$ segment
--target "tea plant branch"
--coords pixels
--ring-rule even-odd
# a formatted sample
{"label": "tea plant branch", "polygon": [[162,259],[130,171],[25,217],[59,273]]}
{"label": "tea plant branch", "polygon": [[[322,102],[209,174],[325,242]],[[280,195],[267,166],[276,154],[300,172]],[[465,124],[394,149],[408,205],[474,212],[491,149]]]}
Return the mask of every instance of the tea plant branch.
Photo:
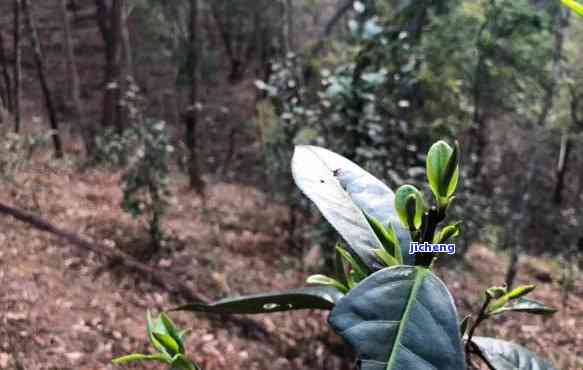
{"label": "tea plant branch", "polygon": [[[486,365],[490,370],[497,370],[490,362],[479,347],[478,345],[477,345],[473,342],[467,342],[471,344],[472,353],[476,354]],[[469,358],[468,356],[468,360],[469,362]]]}
{"label": "tea plant branch", "polygon": [[[198,302],[207,304],[211,300],[202,294],[193,292],[189,286],[184,283],[173,274],[157,270],[140,262],[130,255],[122,251],[110,248],[102,244],[94,242],[90,242],[73,233],[61,229],[42,218],[22,210],[17,209],[6,205],[0,202],[0,214],[11,216],[20,221],[30,225],[40,230],[54,235],[71,244],[84,249],[89,250],[108,259],[113,262],[119,263],[127,267],[150,277],[155,284],[174,293],[182,300],[190,302]],[[249,319],[225,315],[221,320],[227,320],[244,328],[246,332],[260,334],[266,337],[270,334],[261,324]]]}
{"label": "tea plant branch", "polygon": [[[484,320],[488,318],[486,311],[489,305],[492,298],[490,295],[486,294],[486,297],[481,307],[476,320],[472,325],[469,330],[467,339],[465,345],[466,358],[468,366],[470,365],[470,359],[469,355],[472,351],[472,347],[478,347],[472,344],[472,338],[477,328]],[[479,351],[478,355],[490,366],[486,359],[485,360],[483,355]],[[491,368],[495,370],[492,366]]]}
{"label": "tea plant branch", "polygon": [[443,209],[441,208],[432,207],[429,211],[427,216],[428,221],[427,225],[423,232],[422,241],[426,241],[429,243],[433,242],[434,235],[438,225],[445,219],[446,215]]}

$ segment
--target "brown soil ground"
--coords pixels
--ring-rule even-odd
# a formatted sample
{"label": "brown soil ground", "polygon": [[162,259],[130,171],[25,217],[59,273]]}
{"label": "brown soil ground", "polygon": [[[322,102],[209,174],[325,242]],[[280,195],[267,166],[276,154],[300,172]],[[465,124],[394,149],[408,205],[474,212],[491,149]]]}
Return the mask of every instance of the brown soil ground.
{"label": "brown soil ground", "polygon": [[[145,333],[145,314],[147,309],[158,310],[167,309],[176,304],[165,292],[150,283],[148,279],[115,266],[108,265],[98,258],[9,218],[0,218],[0,369],[14,369],[13,353],[20,353],[25,369],[114,369],[109,360],[114,356],[135,351],[148,351]],[[221,183],[211,186],[205,207],[186,187],[185,179],[177,179],[173,185],[178,201],[164,223],[170,239],[164,250],[146,263],[168,271],[189,271],[176,278],[183,279],[196,291],[215,298],[246,293],[273,291],[300,286],[307,276],[300,254],[287,246],[284,228],[287,221],[285,208],[268,202],[266,195],[251,187]],[[254,316],[271,333],[270,337],[257,339],[229,322],[186,313],[172,314],[180,326],[193,329],[188,341],[188,352],[206,369],[351,369],[351,356],[326,326],[326,312],[303,312]],[[16,185],[4,185],[0,195],[0,201],[35,212],[64,228],[140,256],[145,243],[143,226],[119,210],[121,196],[117,175],[94,171],[82,173],[40,161],[24,169],[15,179]],[[551,359],[559,369],[583,369],[583,283],[579,281],[566,306],[562,306],[557,280],[557,272],[547,260],[527,258],[520,272],[520,282],[538,282],[539,287],[532,296],[561,309],[553,318],[547,319],[526,315],[510,314],[484,326],[479,335],[494,335],[514,340]],[[477,244],[471,250],[463,267],[439,267],[439,273],[454,293],[461,316],[478,307],[480,294],[488,286],[501,283],[506,259]]]}

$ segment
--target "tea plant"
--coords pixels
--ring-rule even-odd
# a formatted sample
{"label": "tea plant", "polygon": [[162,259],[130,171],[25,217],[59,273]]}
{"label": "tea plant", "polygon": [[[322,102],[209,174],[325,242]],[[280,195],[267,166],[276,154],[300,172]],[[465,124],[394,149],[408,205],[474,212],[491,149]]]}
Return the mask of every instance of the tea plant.
{"label": "tea plant", "polygon": [[161,220],[166,210],[172,195],[168,187],[169,181],[169,171],[170,155],[174,150],[169,141],[164,122],[147,121],[143,126],[133,128],[132,132],[135,137],[135,152],[128,162],[128,166],[122,177],[122,185],[123,195],[122,208],[136,218],[145,214],[148,218],[149,231],[154,250],[158,250],[163,239],[163,234],[161,226]]}
{"label": "tea plant", "polygon": [[30,162],[35,151],[50,142],[52,131],[40,134],[19,134],[2,129],[0,132],[0,179],[11,181],[14,179],[14,175],[20,171],[26,164]]}
{"label": "tea plant", "polygon": [[253,314],[305,309],[331,310],[327,323],[358,353],[358,367],[363,370],[428,369],[460,370],[471,368],[475,359],[480,359],[491,369],[554,369],[549,363],[520,345],[493,338],[474,336],[480,324],[494,316],[514,312],[547,315],[556,311],[539,302],[525,298],[535,286],[522,286],[510,291],[503,287],[492,287],[485,292],[484,301],[474,320],[470,317],[459,320],[453,298],[445,285],[432,271],[433,262],[439,257],[438,253],[409,253],[414,243],[450,244],[461,233],[461,222],[445,222],[456,192],[459,178],[459,149],[441,141],[434,144],[427,155],[426,171],[434,202],[429,203],[421,192],[412,185],[403,185],[394,193],[382,182],[346,158],[320,147],[310,146],[297,146],[292,161],[292,174],[297,185],[342,237],[345,243],[336,245],[337,270],[335,276],[315,275],[308,278],[310,286],[272,294],[261,294],[221,300],[212,304],[193,303],[173,310],[227,314]]}
{"label": "tea plant", "polygon": [[146,354],[136,353],[119,357],[113,360],[113,363],[119,365],[126,364],[138,361],[145,361],[158,362],[169,365],[172,369],[179,370],[201,370],[198,366],[188,359],[185,355],[184,339],[188,331],[179,331],[173,322],[166,314],[162,313],[153,321],[149,312],[147,314],[147,330],[148,338],[153,347],[158,351],[154,354]]}
{"label": "tea plant", "polygon": [[141,123],[128,128],[121,133],[117,133],[115,129],[108,129],[95,139],[95,149],[90,160],[92,165],[107,165],[122,171],[121,184],[123,195],[121,206],[123,210],[129,213],[135,218],[146,216],[154,252],[158,250],[163,239],[161,220],[173,196],[168,187],[170,171],[171,154],[174,150],[167,132],[165,123],[161,121],[147,120]]}
{"label": "tea plant", "polygon": [[120,134],[115,128],[110,127],[105,129],[101,134],[97,135],[94,141],[94,148],[89,159],[90,165],[106,166],[116,168],[122,168],[126,166],[130,157],[135,149],[134,143],[136,139],[135,131],[131,130],[127,130]]}

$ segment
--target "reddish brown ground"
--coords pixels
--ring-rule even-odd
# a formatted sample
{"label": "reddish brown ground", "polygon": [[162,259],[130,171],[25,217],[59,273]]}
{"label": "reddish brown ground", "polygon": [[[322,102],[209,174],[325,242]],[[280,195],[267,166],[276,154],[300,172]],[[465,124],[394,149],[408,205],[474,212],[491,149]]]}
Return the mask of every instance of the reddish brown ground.
{"label": "reddish brown ground", "polygon": [[[102,260],[6,217],[0,218],[0,369],[14,368],[13,352],[21,352],[25,369],[114,369],[109,360],[114,356],[133,351],[148,351],[145,335],[145,311],[172,307],[173,303],[165,292],[149,283],[146,278],[115,267],[105,266]],[[284,240],[285,208],[267,203],[265,196],[254,188],[221,183],[211,186],[206,207],[185,187],[184,179],[178,179],[173,186],[178,195],[178,203],[164,222],[171,240],[163,252],[147,263],[169,271],[176,269],[189,271],[187,280],[194,290],[216,298],[244,293],[270,291],[299,286],[307,276],[298,253],[289,250]],[[325,325],[326,314],[319,312],[298,312],[255,317],[273,334],[263,341],[250,338],[234,325],[210,320],[205,315],[172,314],[180,325],[193,330],[188,341],[188,351],[207,369],[351,369],[350,362],[339,340]],[[138,254],[144,227],[119,210],[120,194],[117,175],[91,171],[82,175],[71,170],[38,164],[16,177],[17,185],[4,185],[0,194],[1,201],[36,212],[65,228]],[[556,272],[547,261],[529,258],[521,271],[521,282],[533,281],[549,272],[554,282],[540,284],[533,296],[562,309],[551,319],[514,314],[496,320],[497,327],[488,324],[479,332],[483,335],[493,334],[518,341],[552,360],[559,369],[583,369],[583,285],[580,280],[566,307],[562,308]],[[481,246],[473,246],[466,268],[441,267],[439,272],[454,293],[462,315],[478,305],[479,294],[487,286],[501,283],[506,259]]]}

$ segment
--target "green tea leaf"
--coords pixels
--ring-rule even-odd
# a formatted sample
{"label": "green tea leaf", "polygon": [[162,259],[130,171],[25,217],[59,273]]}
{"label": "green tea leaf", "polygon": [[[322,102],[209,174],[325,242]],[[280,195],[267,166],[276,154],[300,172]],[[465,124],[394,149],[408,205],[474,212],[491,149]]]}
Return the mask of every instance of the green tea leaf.
{"label": "green tea leaf", "polygon": [[317,274],[319,275],[313,275],[307,278],[306,283],[309,284],[313,284],[329,286],[337,288],[337,289],[343,293],[347,293],[348,292],[348,288],[337,280],[324,275],[323,275]]}
{"label": "green tea leaf", "polygon": [[279,293],[258,294],[234,298],[223,299],[211,304],[196,303],[182,306],[173,309],[170,311],[188,311],[227,314],[253,314],[279,312],[285,311],[307,309],[314,309],[331,310],[343,295],[338,289],[326,286],[320,286],[318,287],[307,287],[298,289],[294,289]]}
{"label": "green tea leaf", "polygon": [[404,263],[413,264],[413,257],[406,254],[411,237],[408,230],[401,226],[395,208],[395,196],[392,190],[381,181],[353,162],[331,151],[315,146],[297,146],[292,161],[292,172],[296,183],[303,193],[316,204],[324,216],[342,236],[354,251],[372,271],[382,268],[378,263],[373,250],[380,248],[381,244],[364,217],[363,212],[385,225],[393,224],[401,247],[406,249],[402,253],[405,259]]}
{"label": "green tea leaf", "polygon": [[360,262],[345,249],[341,246],[337,244],[336,250],[341,256],[350,268],[351,267],[354,272],[357,282],[365,279],[368,275],[365,270],[366,266],[365,266]]}
{"label": "green tea leaf", "polygon": [[173,356],[180,353],[180,348],[177,342],[169,335],[154,331],[152,334],[165,348],[167,353]]}
{"label": "green tea leaf", "polygon": [[498,370],[556,370],[548,361],[542,359],[532,352],[517,344],[497,339],[485,337],[473,337],[472,342],[476,344],[491,364]]}
{"label": "green tea leaf", "polygon": [[435,234],[433,242],[434,244],[444,243],[452,240],[459,236],[461,232],[461,222],[459,222],[454,224],[446,226],[437,233]]}
{"label": "green tea leaf", "polygon": [[[387,253],[398,261],[398,264],[403,264],[401,251],[397,237],[391,223],[388,228],[385,228],[379,221],[365,214],[373,230],[383,245],[384,249]],[[377,256],[379,251],[377,250]]]}
{"label": "green tea leaf", "polygon": [[534,285],[527,285],[521,286],[516,288],[510,292],[506,293],[506,294],[490,303],[488,309],[488,314],[499,309],[506,305],[510,301],[521,297],[533,291],[537,287]]}
{"label": "green tea leaf", "polygon": [[177,354],[172,358],[171,363],[172,369],[189,370],[200,370],[200,367],[192,362],[182,354]]}
{"label": "green tea leaf", "polygon": [[[329,318],[329,322],[333,329],[349,343],[358,352],[361,369],[372,370],[389,370],[404,369],[427,370],[443,369],[454,370],[465,370],[465,362],[456,309],[451,295],[443,283],[430,271],[422,267],[404,266],[395,266],[378,271],[368,277],[341,299],[337,303]],[[428,345],[428,333],[431,333],[431,343]]]}
{"label": "green tea leaf", "polygon": [[395,206],[402,225],[407,228],[412,229],[410,228],[418,229],[421,227],[423,214],[425,209],[423,198],[418,189],[411,185],[403,185],[397,190],[395,198]]}
{"label": "green tea leaf", "polygon": [[116,365],[122,365],[129,364],[134,362],[143,361],[155,361],[163,363],[167,363],[170,364],[170,358],[161,354],[148,355],[135,353],[127,355],[119,357],[112,360],[112,363]]}
{"label": "green tea leaf", "polygon": [[162,323],[163,323],[165,327],[167,332],[178,345],[179,348],[178,353],[182,354],[186,353],[184,351],[184,347],[182,339],[175,325],[169,317],[163,312],[160,315],[160,319]]}
{"label": "green tea leaf", "polygon": [[152,319],[150,311],[148,309],[147,314],[147,330],[148,338],[150,342],[154,347],[155,349],[164,354],[167,354],[166,348],[153,336],[154,329],[155,330],[159,320],[156,320],[156,322],[152,321]]}
{"label": "green tea leaf", "polygon": [[376,250],[377,255],[383,262],[387,267],[398,266],[396,265],[401,265],[401,263],[387,252],[387,251],[383,249],[378,249],[380,250]]}
{"label": "green tea leaf", "polygon": [[[433,193],[440,207],[446,206],[448,197],[452,195],[456,188],[459,176],[459,166],[457,166],[457,154],[453,159],[454,150],[446,142],[441,140],[431,146],[427,156],[426,167],[428,180]],[[452,168],[455,169],[452,174]]]}
{"label": "green tea leaf", "polygon": [[524,298],[519,298],[515,303],[509,304],[493,311],[489,312],[489,315],[495,315],[506,312],[518,312],[534,314],[541,315],[549,315],[553,314],[557,312],[557,310],[553,308],[547,306],[542,303],[535,300]]}
{"label": "green tea leaf", "polygon": [[444,185],[447,184],[446,193],[446,197],[451,197],[455,193],[459,179],[459,152],[460,154],[459,144],[456,142],[452,153],[448,161],[443,177],[443,181]]}

